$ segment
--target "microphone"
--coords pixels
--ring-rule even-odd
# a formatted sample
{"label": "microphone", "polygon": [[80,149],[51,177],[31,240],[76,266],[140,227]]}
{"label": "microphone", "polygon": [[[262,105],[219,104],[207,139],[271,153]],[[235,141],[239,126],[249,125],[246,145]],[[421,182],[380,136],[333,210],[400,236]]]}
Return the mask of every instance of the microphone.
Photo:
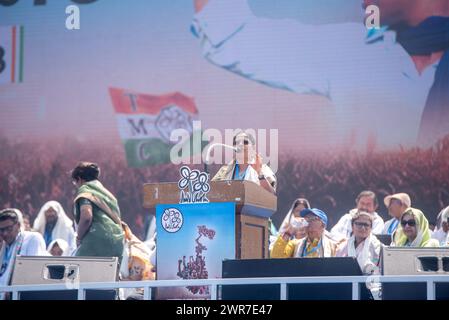
{"label": "microphone", "polygon": [[236,152],[240,152],[241,150],[242,149],[238,148],[228,145],[221,143],[214,143],[209,146],[206,152],[205,162],[204,165],[204,169],[206,173],[210,173],[208,171],[208,165],[209,163],[211,150],[216,147],[219,146],[230,149],[234,150]]}
{"label": "microphone", "polygon": [[242,152],[243,150],[242,146],[237,146],[239,147],[234,147],[235,152],[238,153]]}

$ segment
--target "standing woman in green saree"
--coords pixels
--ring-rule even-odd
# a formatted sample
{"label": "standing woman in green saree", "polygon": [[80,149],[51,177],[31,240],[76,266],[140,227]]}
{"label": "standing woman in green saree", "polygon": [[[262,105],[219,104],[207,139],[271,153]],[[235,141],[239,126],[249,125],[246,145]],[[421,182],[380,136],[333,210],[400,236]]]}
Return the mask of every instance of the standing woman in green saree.
{"label": "standing woman in green saree", "polygon": [[71,175],[74,184],[77,188],[76,195],[74,201],[74,209],[75,219],[77,226],[77,248],[75,256],[87,256],[118,257],[121,259],[124,246],[124,237],[123,230],[121,226],[120,212],[117,200],[112,193],[107,190],[98,179],[100,174],[100,170],[97,164],[88,162],[80,162],[73,170]]}

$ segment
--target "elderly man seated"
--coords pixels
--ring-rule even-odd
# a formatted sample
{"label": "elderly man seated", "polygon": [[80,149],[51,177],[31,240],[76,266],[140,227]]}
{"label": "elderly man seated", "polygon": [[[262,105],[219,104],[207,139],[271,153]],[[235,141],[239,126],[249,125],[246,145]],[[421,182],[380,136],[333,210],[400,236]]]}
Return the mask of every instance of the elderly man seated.
{"label": "elderly man seated", "polygon": [[332,237],[335,239],[342,240],[348,239],[351,235],[352,231],[352,216],[358,211],[364,211],[370,214],[373,222],[372,227],[372,232],[375,234],[381,234],[384,227],[384,221],[376,211],[378,207],[378,201],[376,196],[374,192],[368,190],[366,191],[362,191],[357,197],[355,202],[357,207],[349,211],[349,213],[344,214],[337,223],[331,230]]}
{"label": "elderly man seated", "polygon": [[300,215],[307,222],[306,231],[307,236],[301,239],[295,239],[290,240],[296,232],[295,228],[291,226],[284,232],[280,233],[275,243],[271,252],[271,258],[278,258],[301,257],[307,258],[314,257],[332,257],[336,255],[337,244],[328,236],[325,230],[328,219],[326,214],[321,210],[316,208],[310,209],[305,209],[301,210]]}
{"label": "elderly man seated", "polygon": [[384,197],[384,204],[388,209],[389,215],[393,217],[385,223],[384,228],[382,233],[392,235],[396,232],[402,215],[407,209],[411,207],[411,200],[409,195],[405,193],[398,193],[391,195]]}

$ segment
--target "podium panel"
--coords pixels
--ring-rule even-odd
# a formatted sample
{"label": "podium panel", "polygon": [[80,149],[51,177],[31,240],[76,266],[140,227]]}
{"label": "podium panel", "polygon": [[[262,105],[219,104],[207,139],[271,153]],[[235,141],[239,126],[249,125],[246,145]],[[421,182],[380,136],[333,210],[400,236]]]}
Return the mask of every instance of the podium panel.
{"label": "podium panel", "polygon": [[[225,203],[182,204],[172,204],[158,205],[156,211],[157,233],[157,280],[167,280],[220,278],[222,273],[222,260],[235,258],[235,239],[234,235],[235,225],[235,206],[233,202]],[[196,286],[194,287],[183,287],[157,288],[157,299],[210,299],[210,288],[206,286]]]}
{"label": "podium panel", "polygon": [[[12,285],[56,284],[65,284],[70,288],[76,289],[78,283],[85,282],[109,282],[117,280],[118,270],[118,257],[107,257],[103,258],[99,257],[66,257],[30,256],[18,256],[15,261],[14,272],[12,278]],[[60,291],[30,291],[20,293],[20,300],[77,300],[77,290],[62,290]],[[116,297],[116,290],[86,290],[86,300],[114,300]]]}
{"label": "podium panel", "polygon": [[268,221],[265,219],[257,217],[241,215],[237,215],[236,234],[236,238],[239,242],[236,245],[236,258],[241,259],[248,259],[267,258],[269,257],[268,248]]}
{"label": "podium panel", "polygon": [[[240,210],[244,210],[246,215],[252,215],[269,217],[277,210],[277,197],[253,182],[249,181],[239,181],[231,180],[229,181],[214,181],[210,182],[210,191],[207,195],[210,202],[235,202]],[[179,195],[180,191],[177,183],[148,183],[143,185],[143,207],[148,208],[154,208],[158,204],[168,204],[179,203],[180,197]]]}
{"label": "podium panel", "polygon": [[[268,258],[268,239],[269,235],[268,224],[268,218],[277,210],[277,197],[253,182],[249,181],[212,181],[210,184],[210,192],[206,195],[211,203],[217,203],[230,202],[235,203],[235,241],[236,247],[235,254],[235,258],[242,259]],[[158,205],[167,204],[178,204],[180,201],[180,192],[178,183],[152,183],[143,185],[143,206],[149,209],[153,209]]]}
{"label": "podium panel", "polygon": [[[382,273],[385,275],[435,275],[443,274],[449,276],[449,264],[445,261],[449,261],[449,248],[421,248],[399,247],[382,247]],[[382,300],[427,300],[427,288],[425,283],[384,283],[382,286]],[[436,283],[435,285],[436,293],[436,300],[449,300],[449,283]]]}

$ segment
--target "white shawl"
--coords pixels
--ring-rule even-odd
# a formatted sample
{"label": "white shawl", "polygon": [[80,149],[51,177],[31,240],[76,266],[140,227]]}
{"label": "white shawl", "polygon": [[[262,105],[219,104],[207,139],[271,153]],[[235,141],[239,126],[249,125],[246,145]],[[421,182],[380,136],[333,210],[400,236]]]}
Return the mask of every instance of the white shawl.
{"label": "white shawl", "polygon": [[40,210],[35,220],[32,228],[43,235],[45,234],[45,230],[46,222],[45,213],[49,208],[53,208],[57,213],[58,218],[55,226],[52,232],[52,240],[61,239],[65,240],[68,244],[70,250],[75,249],[75,235],[73,227],[73,222],[66,214],[60,203],[56,201],[48,201]]}
{"label": "white shawl", "polygon": [[[324,230],[321,240],[320,257],[331,257],[335,256],[335,253],[336,245],[332,239],[328,237],[325,231]],[[306,238],[301,239],[296,247],[294,254],[294,257],[302,257],[302,254],[304,250],[304,246],[306,245],[308,237],[304,237]]]}
{"label": "white shawl", "polygon": [[371,274],[379,272],[378,264],[381,245],[380,241],[374,236],[371,233],[364,241],[362,250],[358,253],[355,247],[355,239],[354,234],[350,237],[347,244],[348,248],[348,257],[356,257],[359,264],[364,274]]}
{"label": "white shawl", "polygon": [[56,239],[51,241],[47,248],[47,252],[50,254],[51,254],[51,250],[56,243],[60,248],[62,251],[62,256],[71,256],[71,249],[68,244],[64,239]]}

